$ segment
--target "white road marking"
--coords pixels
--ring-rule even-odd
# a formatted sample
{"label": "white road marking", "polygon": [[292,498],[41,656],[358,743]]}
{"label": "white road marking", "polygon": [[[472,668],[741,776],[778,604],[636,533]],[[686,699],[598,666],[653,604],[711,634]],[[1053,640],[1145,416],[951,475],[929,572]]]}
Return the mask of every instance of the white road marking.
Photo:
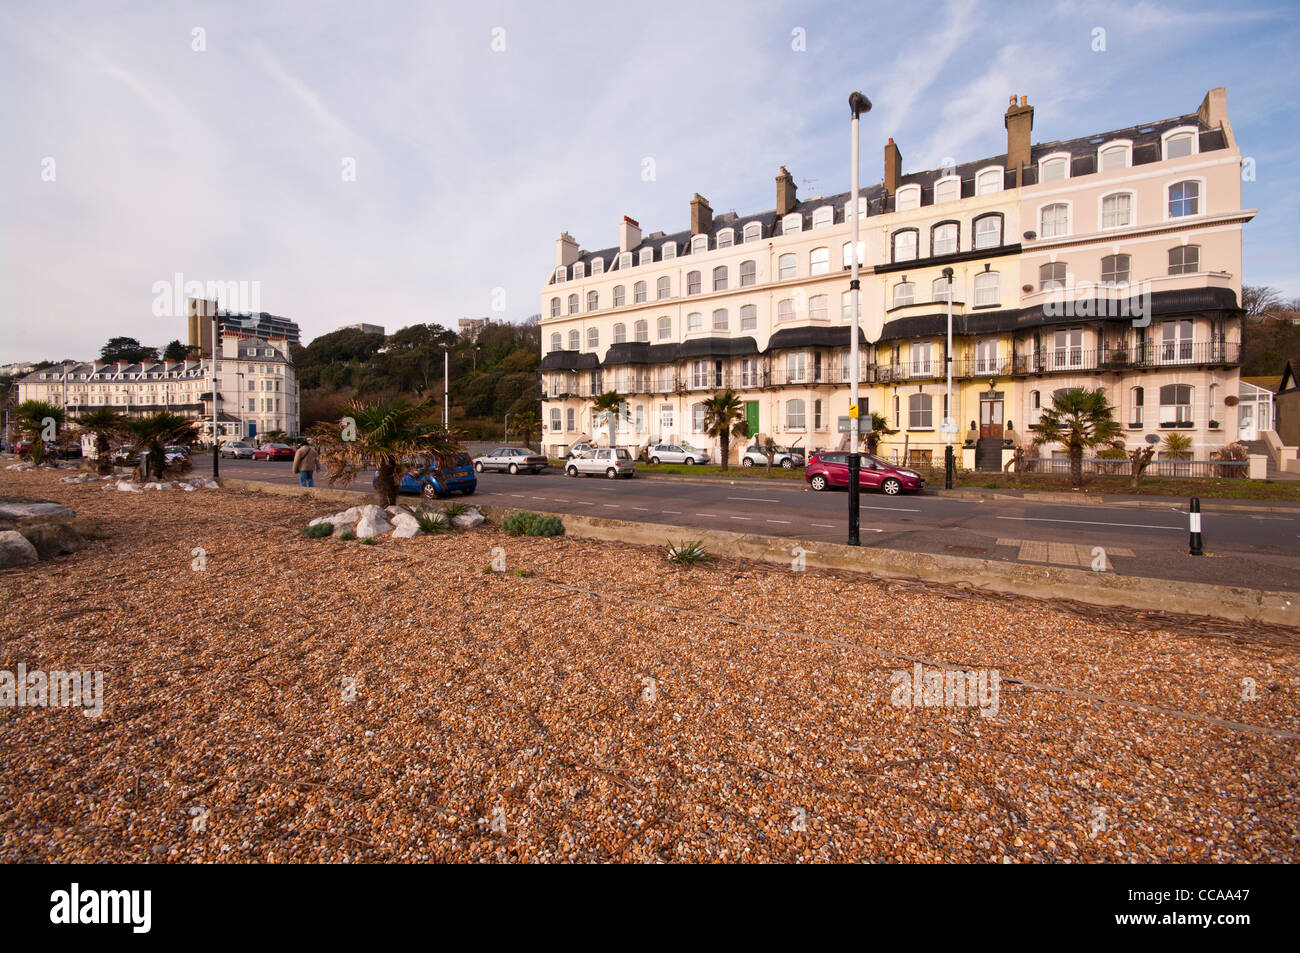
{"label": "white road marking", "polygon": [[757,498],[728,497],[727,500],[738,501],[764,502],[773,503],[779,503],[780,501],[775,499]]}
{"label": "white road marking", "polygon": [[919,509],[906,508],[860,505],[860,509],[867,509],[888,511],[911,512],[920,512]]}
{"label": "white road marking", "polygon": [[784,524],[788,524],[792,521],[767,519],[765,522],[772,523]]}
{"label": "white road marking", "polygon": [[1185,527],[1173,527],[1160,525],[1142,524],[1111,523],[1099,521],[1066,520],[1045,518],[1019,517],[997,516],[996,519],[1022,521],[1036,521],[1092,525],[1100,525],[1130,528],[1146,528],[1178,531],[1182,532],[1186,531]]}
{"label": "white road marking", "polygon": [[645,507],[638,507],[634,506],[629,508],[631,509],[641,511],[649,511],[649,508]]}
{"label": "white road marking", "polygon": [[677,511],[663,510],[662,513],[667,514],[680,515],[682,511]]}
{"label": "white road marking", "polygon": [[620,507],[616,504],[601,504],[606,508],[618,508]]}
{"label": "white road marking", "polygon": [[814,526],[832,528],[836,528],[836,524],[812,523],[810,525]]}
{"label": "white road marking", "polygon": [[752,518],[735,516],[730,516],[729,519],[735,520],[752,521]]}
{"label": "white road marking", "polygon": [[695,513],[694,515],[702,517],[711,518],[717,518],[717,514],[699,513]]}

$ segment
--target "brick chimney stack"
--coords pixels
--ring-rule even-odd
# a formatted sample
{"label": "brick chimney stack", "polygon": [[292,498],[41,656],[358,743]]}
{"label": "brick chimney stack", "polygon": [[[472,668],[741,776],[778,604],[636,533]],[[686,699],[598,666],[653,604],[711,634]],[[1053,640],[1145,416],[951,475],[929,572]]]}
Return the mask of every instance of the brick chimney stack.
{"label": "brick chimney stack", "polygon": [[702,197],[699,193],[695,193],[690,205],[692,235],[711,233],[713,220],[711,207],[706,199]]}
{"label": "brick chimney stack", "polygon": [[891,136],[884,149],[884,187],[887,195],[892,195],[896,193],[901,177],[901,152]]}
{"label": "brick chimney stack", "polygon": [[792,211],[798,203],[797,190],[792,176],[785,167],[781,165],[776,181],[776,210],[779,215],[785,215]]}
{"label": "brick chimney stack", "polygon": [[1031,137],[1034,109],[1028,105],[1026,96],[1021,96],[1017,106],[1016,96],[1012,95],[1004,119],[1004,125],[1007,131],[1007,150],[1006,169],[1017,172],[1017,183],[1023,186],[1023,178],[1020,172],[1022,168],[1031,164]]}

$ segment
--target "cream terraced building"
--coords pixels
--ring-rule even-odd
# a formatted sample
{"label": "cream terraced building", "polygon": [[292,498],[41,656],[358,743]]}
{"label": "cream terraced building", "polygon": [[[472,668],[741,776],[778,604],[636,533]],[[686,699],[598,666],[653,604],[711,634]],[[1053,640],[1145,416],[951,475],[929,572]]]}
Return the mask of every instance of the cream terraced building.
{"label": "cream terraced building", "polygon": [[[860,193],[862,414],[881,413],[897,433],[882,440],[883,454],[919,465],[942,457],[948,284],[943,269],[953,268],[953,412],[961,443],[973,428],[966,463],[989,469],[1001,467],[1008,442],[1023,442],[1054,391],[1071,386],[1105,387],[1133,446],[1170,429],[1188,433],[1197,459],[1239,436],[1235,405],[1241,342],[1241,226],[1255,214],[1240,207],[1240,156],[1226,113],[1224,90],[1216,88],[1193,114],[1079,139],[1031,145],[1033,107],[1014,97],[1006,113],[1007,154],[904,176],[900,150],[892,139],[886,144],[883,182]],[[626,398],[616,442],[634,449],[658,441],[717,447],[704,433],[703,400],[725,387],[738,391],[752,432],[811,449],[846,448],[849,413],[851,223],[848,193],[799,200],[789,171],[777,175],[775,208],[754,215],[717,214],[698,193],[690,203],[690,230],[643,235],[637,221],[624,217],[617,246],[587,253],[566,233],[558,237],[556,266],[542,290],[541,373],[544,448],[556,456],[582,438],[605,439],[590,400],[611,389]]]}

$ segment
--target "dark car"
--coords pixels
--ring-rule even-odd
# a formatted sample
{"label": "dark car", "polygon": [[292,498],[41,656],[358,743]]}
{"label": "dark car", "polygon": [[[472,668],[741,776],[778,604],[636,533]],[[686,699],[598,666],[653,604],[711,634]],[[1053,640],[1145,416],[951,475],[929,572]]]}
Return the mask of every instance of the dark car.
{"label": "dark car", "polygon": [[454,491],[468,496],[476,492],[477,478],[472,460],[467,452],[459,451],[449,465],[427,467],[412,463],[398,475],[398,492],[420,494],[426,497],[443,497]]}
{"label": "dark car", "polygon": [[[897,467],[869,454],[862,454],[859,481],[863,489],[877,489],[888,495],[896,495],[903,491],[919,491],[924,488],[925,480],[913,470]],[[849,482],[848,454],[844,452],[821,452],[813,455],[807,464],[805,477],[812,489],[819,491],[835,487],[847,487]]]}

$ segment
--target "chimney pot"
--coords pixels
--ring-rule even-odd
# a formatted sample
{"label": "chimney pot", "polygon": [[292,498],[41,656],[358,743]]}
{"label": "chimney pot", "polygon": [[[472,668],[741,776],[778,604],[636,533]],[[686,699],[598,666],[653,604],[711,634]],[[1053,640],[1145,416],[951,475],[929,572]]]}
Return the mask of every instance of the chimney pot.
{"label": "chimney pot", "polygon": [[897,191],[901,177],[901,152],[891,136],[886,145],[884,151],[884,187],[887,194],[892,195]]}
{"label": "chimney pot", "polygon": [[641,244],[641,230],[637,221],[625,215],[620,224],[620,252],[628,252]]}
{"label": "chimney pot", "polygon": [[706,234],[712,231],[712,210],[707,200],[697,192],[690,203],[691,217],[691,235]]}
{"label": "chimney pot", "polygon": [[1023,176],[1020,170],[1031,163],[1031,138],[1034,109],[1027,102],[1027,96],[1022,96],[1018,106],[1014,95],[1004,118],[1004,125],[1007,131],[1007,148],[1006,169],[1017,172],[1017,185],[1023,184]]}

